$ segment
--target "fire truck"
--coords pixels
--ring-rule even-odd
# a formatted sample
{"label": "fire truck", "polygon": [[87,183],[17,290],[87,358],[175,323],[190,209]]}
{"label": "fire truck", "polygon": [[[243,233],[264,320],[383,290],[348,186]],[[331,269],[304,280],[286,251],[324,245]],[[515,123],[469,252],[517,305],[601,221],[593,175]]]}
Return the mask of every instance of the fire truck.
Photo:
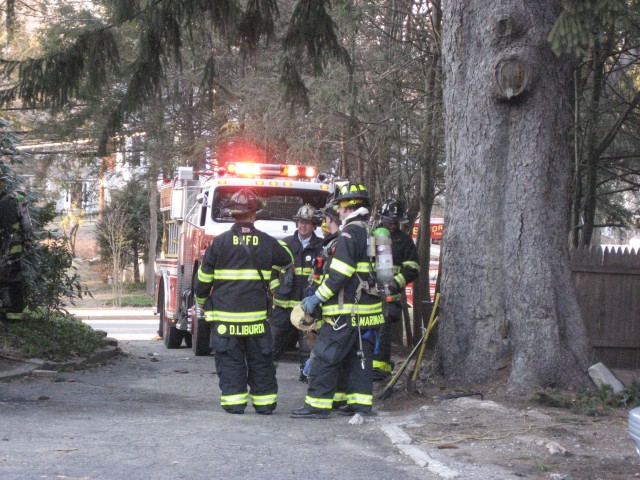
{"label": "fire truck", "polygon": [[194,280],[206,249],[213,238],[230,229],[234,222],[225,207],[232,195],[240,189],[249,187],[255,190],[266,203],[266,207],[257,212],[256,228],[276,238],[281,239],[296,232],[296,225],[292,219],[302,205],[308,204],[321,209],[334,188],[325,175],[319,174],[313,166],[244,162],[229,162],[213,171],[199,172],[190,167],[178,167],[175,178],[162,181],[159,186],[162,220],[162,243],[161,252],[155,264],[155,301],[153,310],[159,317],[159,333],[163,338],[165,346],[170,349],[182,347],[183,341],[197,356],[209,354],[210,326],[195,305],[193,291]]}
{"label": "fire truck", "polygon": [[[435,298],[436,285],[439,267],[440,247],[440,243],[442,239],[444,223],[443,217],[439,216],[431,216],[430,223],[430,237],[431,241],[429,269],[429,281],[430,301]],[[412,239],[417,242],[420,220],[419,214],[412,228]],[[409,306],[413,306],[413,284],[409,284],[406,288],[407,301]]]}

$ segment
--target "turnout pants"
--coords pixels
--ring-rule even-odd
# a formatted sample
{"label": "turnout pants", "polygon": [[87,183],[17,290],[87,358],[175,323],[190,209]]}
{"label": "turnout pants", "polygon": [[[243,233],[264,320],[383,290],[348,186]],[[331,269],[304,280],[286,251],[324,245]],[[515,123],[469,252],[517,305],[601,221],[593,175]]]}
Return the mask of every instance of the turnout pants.
{"label": "turnout pants", "polygon": [[276,363],[280,361],[287,349],[297,341],[299,346],[299,359],[301,369],[310,355],[310,350],[304,338],[303,332],[294,327],[290,321],[290,317],[292,309],[276,306],[269,320],[273,339],[273,358]]}
{"label": "turnout pants", "polygon": [[[305,401],[308,406],[315,409],[325,409],[330,410],[333,406],[333,402],[343,400],[335,396],[341,374],[340,383],[344,382],[345,392],[344,400],[356,411],[366,413],[371,412],[373,401],[372,372],[372,358],[375,342],[375,336],[371,330],[362,330],[362,337],[364,360],[364,370],[358,354],[359,347],[358,336],[358,330],[347,326],[336,331],[333,326],[326,323],[321,327],[319,336],[314,345],[311,354],[311,364],[309,374],[309,385]],[[337,317],[337,325],[342,324],[346,321],[350,323],[350,317]]]}
{"label": "turnout pants", "polygon": [[376,371],[380,373],[384,376],[392,373],[391,354],[391,341],[392,337],[391,332],[392,324],[402,320],[402,306],[397,302],[393,302],[388,304],[387,314],[385,318],[385,323],[381,325],[378,331],[378,344],[373,357],[373,362],[374,376]]}
{"label": "turnout pants", "polygon": [[21,280],[16,282],[0,282],[0,319],[15,320],[22,320],[24,307],[23,284]]}
{"label": "turnout pants", "polygon": [[263,335],[248,337],[224,337],[217,334],[215,324],[211,334],[211,346],[215,353],[215,362],[219,380],[219,386],[221,391],[220,404],[225,411],[232,412],[243,412],[250,398],[254,409],[258,412],[269,412],[275,410],[277,403],[277,393],[278,389],[275,368],[272,356],[272,337],[267,325],[267,330]]}

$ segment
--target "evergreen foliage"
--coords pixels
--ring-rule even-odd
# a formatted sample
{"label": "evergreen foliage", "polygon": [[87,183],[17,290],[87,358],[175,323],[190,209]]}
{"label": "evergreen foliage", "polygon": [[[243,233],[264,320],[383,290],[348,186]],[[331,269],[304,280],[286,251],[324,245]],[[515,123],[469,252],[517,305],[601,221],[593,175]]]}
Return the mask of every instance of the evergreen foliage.
{"label": "evergreen foliage", "polygon": [[[73,303],[74,299],[81,298],[82,294],[78,275],[72,264],[73,255],[68,248],[66,240],[50,227],[56,214],[53,204],[38,205],[38,199],[35,193],[27,188],[24,178],[16,174],[13,168],[0,160],[0,174],[4,180],[3,190],[10,192],[21,190],[25,191],[33,227],[29,241],[21,261],[25,302],[30,311],[44,310],[49,313],[63,311],[69,302]],[[15,163],[21,162],[21,157],[8,157]]]}
{"label": "evergreen foliage", "polygon": [[330,2],[323,0],[299,0],[296,5],[292,14],[290,24],[283,39],[283,45],[285,54],[280,81],[284,88],[283,97],[284,101],[290,104],[293,112],[297,106],[302,107],[306,112],[309,107],[309,93],[300,71],[308,63],[313,75],[322,76],[331,58],[346,67],[348,72],[352,74],[351,56],[336,35],[336,25],[327,11]]}
{"label": "evergreen foliage", "polygon": [[0,105],[7,105],[19,100],[28,108],[42,107],[51,109],[54,113],[59,111],[73,99],[83,97],[82,93],[97,95],[107,80],[106,72],[109,67],[117,71],[119,56],[117,45],[110,29],[100,28],[81,33],[73,43],[63,50],[44,57],[19,61],[11,60],[0,60],[0,75],[8,79],[13,78],[17,73],[17,79],[14,85],[0,90]]}
{"label": "evergreen foliage", "polygon": [[556,52],[572,54],[575,60],[574,109],[574,161],[575,179],[572,203],[572,238],[574,246],[598,243],[599,232],[615,233],[618,227],[626,229],[640,226],[640,220],[634,207],[640,203],[640,157],[636,153],[640,144],[640,126],[637,108],[640,103],[640,91],[637,80],[640,58],[637,53],[640,42],[640,3],[635,0],[589,0],[578,2],[565,2],[565,7],[549,37]]}
{"label": "evergreen foliage", "polygon": [[[111,15],[111,23],[82,33],[69,45],[57,52],[52,52],[36,59],[18,60],[2,60],[0,74],[6,79],[14,79],[14,84],[0,91],[0,104],[7,105],[19,100],[28,108],[44,107],[56,112],[73,100],[102,92],[110,73],[121,76],[126,85],[123,95],[111,110],[99,141],[98,156],[107,154],[110,139],[124,123],[154,97],[162,93],[162,83],[166,76],[166,69],[171,60],[181,69],[185,35],[189,39],[193,34],[193,25],[209,25],[229,46],[236,45],[244,55],[254,54],[261,39],[274,36],[275,20],[279,13],[278,6],[274,0],[250,0],[244,9],[235,1],[176,0],[132,1],[110,0],[105,2]],[[330,54],[348,64],[348,56],[339,43],[330,18],[326,13],[326,2],[311,1],[308,6],[304,2],[293,17],[294,28],[289,35],[289,42],[303,39],[315,73],[320,73]],[[140,32],[135,58],[130,65],[120,69],[118,47],[113,30],[134,22]],[[213,84],[214,58],[209,55],[201,87],[209,90]],[[304,103],[307,91],[299,86],[295,90],[294,100]],[[290,73],[291,62],[286,62],[283,79],[302,80]],[[309,15],[319,15],[317,20]]]}
{"label": "evergreen foliage", "polygon": [[559,16],[549,36],[553,50],[557,54],[573,52],[582,55],[586,54],[597,45],[605,42],[609,33],[615,29],[626,28],[630,26],[628,13],[630,9],[637,8],[637,2],[633,0],[565,0],[563,11]]}

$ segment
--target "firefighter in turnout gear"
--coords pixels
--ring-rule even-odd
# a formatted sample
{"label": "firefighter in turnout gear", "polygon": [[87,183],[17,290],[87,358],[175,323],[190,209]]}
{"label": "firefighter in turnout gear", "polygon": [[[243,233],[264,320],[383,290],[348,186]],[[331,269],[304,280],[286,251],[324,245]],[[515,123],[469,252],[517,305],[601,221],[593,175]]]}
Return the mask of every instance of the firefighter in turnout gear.
{"label": "firefighter in turnout gear", "polygon": [[[335,248],[339,233],[339,228],[341,223],[337,205],[330,199],[325,207],[320,212],[324,215],[325,219],[324,223],[329,233],[324,237],[319,264],[316,268],[318,271],[314,276],[319,287],[323,279],[328,273],[328,267],[335,252]],[[337,384],[331,409],[336,410],[347,405],[346,396],[347,387],[345,369],[342,367],[338,374]],[[323,320],[319,320],[317,327],[320,328]]]}
{"label": "firefighter in turnout gear", "polygon": [[416,246],[410,236],[400,229],[400,225],[408,222],[406,211],[403,203],[395,199],[388,199],[382,205],[379,212],[382,226],[388,229],[391,235],[394,277],[393,283],[390,288],[391,298],[387,305],[384,325],[380,327],[379,332],[378,348],[374,354],[373,365],[373,381],[381,381],[390,376],[393,368],[391,361],[391,324],[401,321],[402,317],[402,290],[417,278],[420,270]]}
{"label": "firefighter in turnout gear", "polygon": [[220,404],[227,413],[243,414],[250,398],[255,411],[261,414],[271,414],[277,405],[277,385],[275,368],[272,355],[272,337],[267,320],[270,307],[269,282],[273,268],[287,268],[292,264],[293,258],[285,246],[267,234],[254,228],[256,213],[264,205],[254,190],[246,188],[236,192],[231,198],[227,206],[235,222],[230,230],[216,237],[207,248],[194,285],[195,301],[203,307],[206,321],[213,322],[210,345],[214,352],[221,393]]}
{"label": "firefighter in turnout gear", "polygon": [[5,176],[0,178],[0,320],[18,321],[22,319],[25,306],[24,291],[24,285],[22,273],[22,259],[25,249],[29,242],[32,227],[27,205],[25,194],[21,192],[9,193]]}
{"label": "firefighter in turnout gear", "polygon": [[296,223],[297,229],[293,235],[286,237],[284,241],[293,255],[294,261],[293,269],[278,278],[274,277],[271,284],[274,294],[274,310],[269,322],[274,342],[273,353],[276,366],[288,346],[297,341],[299,346],[300,381],[307,383],[307,378],[302,371],[310,353],[302,332],[293,326],[290,320],[292,310],[302,299],[308,295],[308,279],[311,274],[314,260],[319,254],[322,240],[313,232],[317,225],[316,209],[312,206],[307,204],[302,206],[293,218]]}
{"label": "firefighter in turnout gear", "polygon": [[377,329],[384,323],[381,298],[369,288],[373,266],[367,248],[370,236],[368,223],[370,202],[367,190],[362,184],[348,182],[340,186],[334,197],[342,225],[327,272],[315,293],[301,301],[304,312],[313,313],[320,304],[323,323],[311,354],[308,388],[304,406],[291,412],[292,418],[327,418],[333,406],[339,376],[342,371],[346,377],[346,397],[347,405],[339,409],[339,414],[350,415],[356,413],[371,414],[373,401],[372,368],[372,358],[377,336]]}
{"label": "firefighter in turnout gear", "polygon": [[[327,232],[322,242],[320,255],[316,259],[314,263],[312,275],[309,280],[310,288],[311,292],[314,292],[328,273],[328,267],[335,250],[335,246],[339,233],[339,227],[341,223],[337,209],[331,197],[328,200],[324,208],[319,210],[318,213],[323,219],[322,223]],[[336,393],[334,394],[333,409],[337,409],[341,406],[346,405],[346,386],[345,375],[339,375],[337,385]],[[317,337],[318,332],[324,321],[320,318],[315,318],[315,322],[314,327],[303,332],[306,341],[308,345],[313,346]],[[303,371],[305,376],[309,373],[311,356],[305,364]]]}

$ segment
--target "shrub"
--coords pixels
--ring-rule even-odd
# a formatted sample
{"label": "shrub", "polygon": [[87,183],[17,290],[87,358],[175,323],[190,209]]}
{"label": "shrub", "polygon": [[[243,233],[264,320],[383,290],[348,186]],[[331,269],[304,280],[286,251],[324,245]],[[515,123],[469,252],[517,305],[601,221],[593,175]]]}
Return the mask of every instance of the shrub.
{"label": "shrub", "polygon": [[12,352],[21,356],[48,359],[54,361],[60,361],[88,355],[100,348],[106,346],[103,335],[74,317],[65,315],[60,313],[30,312],[19,322],[5,324],[4,330],[0,336],[0,346],[3,350]]}

